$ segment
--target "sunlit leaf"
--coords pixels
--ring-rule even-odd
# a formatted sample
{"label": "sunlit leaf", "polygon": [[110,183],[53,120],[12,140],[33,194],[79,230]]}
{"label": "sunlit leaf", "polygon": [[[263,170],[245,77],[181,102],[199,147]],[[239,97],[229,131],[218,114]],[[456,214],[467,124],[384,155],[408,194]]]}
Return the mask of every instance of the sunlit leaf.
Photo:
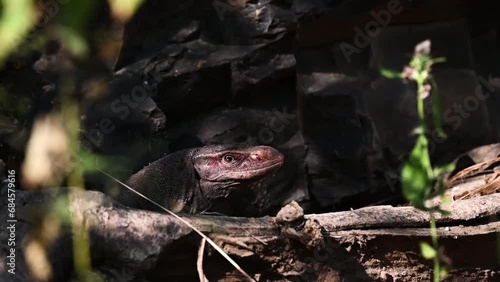
{"label": "sunlit leaf", "polygon": [[436,257],[437,253],[437,251],[430,245],[426,242],[421,242],[420,245],[421,252],[423,257],[428,260],[433,259]]}
{"label": "sunlit leaf", "polygon": [[24,37],[34,25],[35,11],[33,3],[33,0],[1,0],[2,12],[0,19],[0,65],[4,63],[5,58],[23,41]]}
{"label": "sunlit leaf", "polygon": [[432,181],[429,174],[429,170],[431,169],[430,160],[427,149],[427,139],[422,134],[417,138],[417,142],[411,153],[408,162],[403,167],[401,175],[401,181],[403,193],[407,200],[418,208],[425,208],[424,203],[430,192]]}
{"label": "sunlit leaf", "polygon": [[143,2],[143,0],[108,0],[108,2],[111,8],[114,19],[115,18],[119,21],[123,23],[127,22],[134,14]]}

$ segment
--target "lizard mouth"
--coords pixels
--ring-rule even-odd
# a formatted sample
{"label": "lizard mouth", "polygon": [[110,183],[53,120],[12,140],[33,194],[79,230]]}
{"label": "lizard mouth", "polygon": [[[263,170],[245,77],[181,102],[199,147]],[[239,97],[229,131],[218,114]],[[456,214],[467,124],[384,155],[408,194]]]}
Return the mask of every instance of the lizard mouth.
{"label": "lizard mouth", "polygon": [[221,180],[219,179],[215,180],[210,181],[212,182],[218,182],[223,183],[230,182],[234,185],[244,183],[250,182],[267,176],[279,169],[282,166],[283,162],[282,160],[278,161],[275,161],[266,166],[255,169],[245,170],[238,172],[227,173],[223,176],[228,180]]}
{"label": "lizard mouth", "polygon": [[262,171],[266,171],[275,170],[279,168],[283,165],[284,162],[281,160],[272,163],[264,167],[262,167],[258,169],[248,170],[248,172],[255,172],[257,173]]}
{"label": "lizard mouth", "polygon": [[279,159],[278,161],[274,161],[265,166],[259,168],[248,170],[245,171],[245,175],[241,175],[237,173],[234,175],[234,179],[245,180],[254,179],[266,176],[277,170],[283,165],[284,161],[283,159]]}

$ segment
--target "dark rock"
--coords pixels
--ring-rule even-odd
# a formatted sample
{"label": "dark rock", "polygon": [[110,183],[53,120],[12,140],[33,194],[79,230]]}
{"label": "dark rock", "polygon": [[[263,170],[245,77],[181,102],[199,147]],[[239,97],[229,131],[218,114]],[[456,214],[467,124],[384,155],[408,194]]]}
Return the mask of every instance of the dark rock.
{"label": "dark rock", "polygon": [[244,46],[219,46],[200,40],[184,44],[170,45],[150,59],[144,60],[123,69],[121,73],[130,73],[141,76],[158,87],[158,96],[156,100],[160,108],[166,112],[168,121],[177,122],[183,119],[192,117],[193,113],[197,114],[209,111],[212,107],[227,105],[231,98],[231,73],[230,66],[231,62],[249,55],[256,50],[262,47],[262,45]]}
{"label": "dark rock", "polygon": [[327,12],[331,12],[331,8],[340,1],[310,0],[311,1],[305,0],[294,0],[294,12],[297,19],[301,22],[308,22],[318,17],[327,13]]}
{"label": "dark rock", "polygon": [[368,151],[372,150],[371,146],[372,140],[366,140],[371,136],[366,136],[367,129],[362,122],[357,110],[359,107],[356,102],[356,97],[361,95],[360,89],[356,89],[359,82],[345,77],[335,77],[332,73],[328,80],[322,79],[322,75],[316,75],[306,76],[302,79],[304,92],[303,97],[302,130],[307,148],[307,152],[305,161],[309,178],[310,192],[318,208],[324,208],[340,202],[346,197],[353,196],[369,190],[367,179],[369,174],[367,170],[366,158]]}
{"label": "dark rock", "polygon": [[[272,100],[283,99],[283,96],[291,99],[295,99],[295,58],[294,54],[290,53],[289,47],[284,47],[267,46],[248,56],[232,63],[231,68],[232,73],[231,78],[231,88],[233,95],[233,103],[237,105],[241,104],[246,105],[262,104],[260,100],[265,99],[268,103]],[[288,41],[281,42],[278,43],[288,43]],[[284,46],[284,44],[279,45]]]}
{"label": "dark rock", "polygon": [[486,77],[495,73],[495,70],[498,59],[497,48],[496,44],[498,36],[497,32],[493,29],[489,29],[487,33],[475,35],[471,35],[471,48],[474,60],[474,68],[477,73],[482,76]]}
{"label": "dark rock", "polygon": [[500,113],[498,110],[500,107],[500,80],[497,76],[496,78],[491,77],[487,79],[483,77],[479,79],[482,88],[482,92],[487,98],[485,101],[487,105],[489,113],[490,120],[490,124],[492,131],[492,138],[493,142],[500,142]]}
{"label": "dark rock", "polygon": [[83,108],[84,116],[83,120],[84,128],[83,134],[86,140],[91,144],[90,148],[98,148],[106,153],[117,149],[117,141],[123,146],[128,146],[136,140],[131,132],[139,133],[137,137],[144,136],[150,136],[154,133],[160,132],[165,128],[166,120],[165,115],[157,106],[152,98],[154,94],[155,89],[145,84],[141,77],[125,75],[117,76],[107,82],[100,82],[100,86],[88,90],[87,96],[92,96],[84,101]]}
{"label": "dark rock", "polygon": [[126,24],[125,28],[122,48],[118,59],[115,65],[115,70],[118,70],[128,65],[149,57],[171,43],[185,42],[191,38],[198,36],[199,30],[199,26],[201,25],[200,16],[210,12],[210,1],[206,1],[196,2],[191,0],[187,1],[164,1],[153,0],[145,2],[130,21]]}
{"label": "dark rock", "polygon": [[169,136],[172,142],[180,137],[188,135],[193,137],[205,144],[219,144],[246,143],[252,145],[266,145],[275,147],[288,141],[296,132],[296,115],[294,107],[286,106],[282,108],[275,108],[271,110],[265,110],[246,108],[219,110],[214,111],[210,114],[206,114],[185,122],[169,129]]}
{"label": "dark rock", "polygon": [[[253,105],[257,97],[269,97],[272,92],[272,99],[278,100],[282,96],[293,97],[294,67],[295,62],[292,51],[293,33],[291,29],[294,19],[290,2],[284,1],[228,2],[218,1],[198,3],[191,1],[179,3],[175,8],[172,2],[168,4],[157,1],[148,1],[126,27],[124,45],[116,67],[119,73],[130,73],[143,76],[145,80],[159,86],[157,104],[167,115],[167,120],[173,124],[191,117],[192,113],[201,114],[217,107],[231,105]],[[177,12],[172,19],[166,19],[166,15],[157,12],[168,7]],[[143,47],[145,42],[154,42],[155,47]],[[172,32],[166,32],[163,26],[171,26]],[[154,18],[162,19],[154,24]]]}
{"label": "dark rock", "polygon": [[[232,6],[221,0],[211,1],[172,1],[168,2],[154,0],[146,2],[127,25],[125,31],[123,48],[115,68],[117,70],[143,59],[147,58],[161,50],[166,46],[173,44],[200,40],[217,45],[227,44],[232,45],[253,45],[273,42],[282,37],[293,20],[290,4],[282,1],[257,1],[257,3],[244,3],[239,6]],[[144,29],[150,31],[145,33]]]}
{"label": "dark rock", "polygon": [[[290,9],[290,5],[288,5],[287,10],[273,5],[273,2],[280,2],[278,1],[265,1],[261,0],[256,3],[248,3],[242,8],[228,6],[218,13],[222,23],[221,27],[223,36],[224,44],[235,45],[249,45],[266,43],[275,41],[284,34],[293,22],[293,14]],[[216,3],[222,1],[216,1]]]}
{"label": "dark rock", "polygon": [[[435,134],[430,135],[430,145],[431,156],[434,160],[445,161],[473,147],[490,142],[491,138],[491,129],[489,125],[489,116],[478,81],[473,71],[447,69],[449,70],[434,70],[433,75],[437,82],[442,107],[443,121],[443,128],[449,137],[444,141]],[[413,147],[415,136],[411,134],[418,123],[416,93],[416,85],[412,83],[405,83],[399,80],[380,78],[372,83],[373,91],[366,94],[370,115],[373,120],[383,145],[399,156],[407,154]],[[433,129],[431,99],[426,99],[425,106],[429,128]]]}
{"label": "dark rock", "polygon": [[469,38],[465,21],[456,21],[452,22],[445,22],[422,25],[415,25],[393,26],[380,30],[378,35],[370,40],[372,55],[370,67],[377,70],[379,66],[396,71],[401,71],[410,61],[416,45],[425,40],[431,40],[431,56],[435,58],[440,57],[445,57],[447,62],[436,64],[432,69],[436,69],[444,67],[473,69],[474,65],[472,55]]}
{"label": "dark rock", "polygon": [[[369,48],[361,48],[359,54],[346,54],[343,50],[341,45],[348,42],[344,42],[339,44],[334,44],[320,48],[315,48],[301,49],[296,53],[297,67],[297,71],[301,74],[306,74],[316,77],[311,81],[315,82],[317,79],[323,89],[331,80],[339,82],[342,80],[344,85],[351,84],[350,89],[357,88],[356,92],[359,92],[360,85],[356,86],[356,83],[351,83],[356,79],[360,79],[365,80],[370,71],[365,67],[369,64],[370,52]],[[362,99],[356,98],[359,107],[363,107]],[[306,79],[302,83],[308,84],[306,77],[300,79]]]}

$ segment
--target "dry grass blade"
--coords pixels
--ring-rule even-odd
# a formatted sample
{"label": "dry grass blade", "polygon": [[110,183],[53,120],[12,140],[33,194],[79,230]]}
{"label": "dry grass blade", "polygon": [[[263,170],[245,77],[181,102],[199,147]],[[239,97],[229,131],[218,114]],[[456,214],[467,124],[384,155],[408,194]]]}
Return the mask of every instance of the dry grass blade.
{"label": "dry grass blade", "polygon": [[470,179],[480,175],[484,175],[485,184],[471,190],[459,194],[452,197],[456,200],[462,200],[471,198],[475,196],[487,195],[495,193],[500,191],[500,173],[496,172],[494,168],[496,165],[500,165],[500,157],[497,157],[490,160],[484,161],[468,167],[460,171],[455,175],[446,181],[445,186],[448,189],[456,186],[462,183],[466,182]]}
{"label": "dry grass blade", "polygon": [[466,178],[470,178],[470,177],[479,175],[480,174],[484,174],[488,168],[497,163],[500,163],[500,157],[483,162],[482,162],[466,168],[459,172],[451,178],[446,181],[445,186],[446,188],[450,188],[460,183],[464,182]]}
{"label": "dry grass blade", "polygon": [[203,265],[203,259],[205,246],[206,240],[205,238],[202,238],[199,249],[198,254],[197,265],[197,269],[199,276],[200,282],[209,282],[205,275],[204,276]]}
{"label": "dry grass blade", "polygon": [[230,258],[228,254],[223,251],[219,246],[204,234],[194,226],[186,220],[152,200],[140,193],[135,190],[106,172],[98,168],[99,171],[125,187],[134,193],[153,204],[159,208],[163,210],[182,222],[192,229],[197,233],[203,238],[207,240],[211,246],[215,249],[230,263],[241,273],[248,279],[251,281],[257,282],[253,278],[248,275],[234,260]]}
{"label": "dry grass blade", "polygon": [[486,184],[473,190],[474,191],[469,191],[460,195],[456,197],[456,199],[461,200],[467,199],[471,198],[475,196],[480,196],[487,195],[495,193],[500,192],[500,173],[496,173],[488,179],[486,180]]}

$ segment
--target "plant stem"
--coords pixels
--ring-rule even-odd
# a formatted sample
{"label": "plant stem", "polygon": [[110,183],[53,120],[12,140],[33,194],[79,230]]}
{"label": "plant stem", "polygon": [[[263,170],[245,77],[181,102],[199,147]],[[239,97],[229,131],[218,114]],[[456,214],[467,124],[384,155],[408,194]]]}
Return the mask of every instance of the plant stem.
{"label": "plant stem", "polygon": [[[437,229],[435,219],[431,212],[430,228],[432,243],[435,250],[438,252],[439,245],[438,244],[438,240]],[[440,280],[440,268],[439,255],[437,254],[433,259],[434,264],[434,268],[433,277],[434,282],[439,282]]]}
{"label": "plant stem", "polygon": [[[75,270],[80,281],[91,281],[89,275],[91,272],[91,265],[89,241],[87,228],[83,225],[81,226],[74,220],[75,216],[72,216],[71,224],[73,235],[73,244],[74,262]],[[78,136],[79,120],[79,113],[77,104],[72,98],[71,86],[74,81],[72,77],[67,77],[63,82],[63,87],[61,95],[62,103],[62,110],[63,116],[66,122],[66,131],[70,144],[70,148],[75,148],[78,152],[79,148]],[[68,176],[69,195],[70,199],[72,195],[83,190],[84,181],[83,178],[83,171],[77,165],[72,172]]]}
{"label": "plant stem", "polygon": [[[428,177],[433,180],[434,174],[430,162],[430,158],[428,148],[428,142],[426,136],[425,111],[424,113],[424,85],[426,77],[421,74],[416,78],[418,94],[417,97],[418,114],[420,122],[420,130],[419,135],[423,136],[422,140],[424,159],[428,160],[427,169]],[[431,211],[430,229],[433,248],[438,252],[439,245],[438,244],[438,238],[436,225],[434,216]],[[434,264],[433,279],[434,282],[439,282],[440,278],[440,266],[439,255],[437,254],[433,259]]]}
{"label": "plant stem", "polygon": [[423,98],[424,90],[424,78],[420,76],[416,78],[418,95],[417,96],[417,104],[418,114],[420,122],[420,126],[423,131],[425,128],[425,121],[424,102],[424,96]]}
{"label": "plant stem", "polygon": [[424,100],[424,87],[426,76],[419,74],[416,79],[417,85],[417,105],[419,121],[419,135],[423,136],[421,143],[424,148],[423,152],[424,156],[423,157],[426,163],[427,172],[429,179],[434,179],[434,173],[430,161],[430,157],[428,149],[428,140],[426,137],[426,125],[425,121]]}

